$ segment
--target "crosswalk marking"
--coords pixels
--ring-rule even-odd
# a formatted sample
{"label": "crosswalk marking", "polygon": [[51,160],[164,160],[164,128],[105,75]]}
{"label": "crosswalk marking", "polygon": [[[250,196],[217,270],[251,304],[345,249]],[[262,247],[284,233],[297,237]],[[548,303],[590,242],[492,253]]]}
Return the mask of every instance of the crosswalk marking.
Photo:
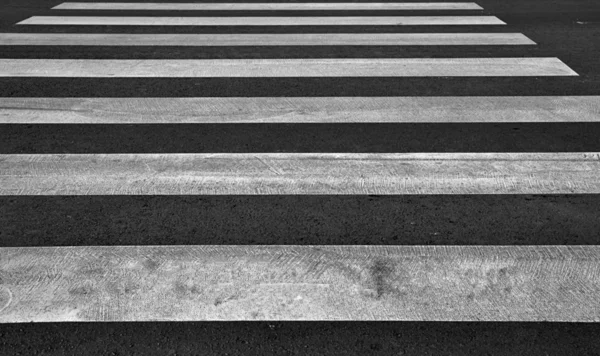
{"label": "crosswalk marking", "polygon": [[[257,319],[294,320],[557,321],[580,322],[600,321],[600,277],[600,246],[276,246],[197,245],[193,246],[0,247],[0,322],[247,320]],[[95,154],[0,154],[0,196],[12,199],[69,196],[121,196],[125,201],[133,196],[272,195],[439,195],[600,194],[600,152],[338,153],[153,153],[105,153],[105,151]],[[80,124],[84,131],[92,124],[215,123],[497,123],[600,122],[599,96],[491,97],[289,97],[151,98],[140,91],[137,98],[0,98],[0,124]],[[215,59],[204,60],[17,59],[0,59],[0,77],[109,78],[430,77],[512,77],[575,76],[579,75],[557,58],[493,58],[489,58]],[[521,33],[392,33],[250,34],[0,33],[0,45],[61,46],[360,46],[536,45]],[[94,16],[32,16],[18,25],[192,26],[375,26],[506,25],[496,16],[248,16],[230,17]],[[62,3],[53,10],[251,10],[483,10],[473,3]],[[82,151],[93,152],[93,143]]]}
{"label": "crosswalk marking", "polygon": [[569,153],[374,153],[366,154],[344,153],[261,153],[254,154],[236,153],[208,154],[18,154],[0,155],[0,195],[250,195],[297,194],[318,195],[326,194],[345,195],[381,194],[385,195],[428,194],[600,194],[600,153]]}
{"label": "crosswalk marking", "polygon": [[128,246],[0,248],[3,284],[0,288],[0,322],[115,321],[135,321],[168,320],[173,321],[270,319],[275,320],[410,320],[445,321],[545,321],[600,322],[600,263],[600,246],[273,246],[207,245],[202,246]]}
{"label": "crosswalk marking", "polygon": [[157,17],[89,16],[34,16],[18,23],[18,25],[109,25],[132,26],[295,26],[322,26],[345,25],[386,25],[399,26],[403,25],[412,26],[435,25],[506,25],[503,21],[493,16],[374,16],[370,17],[364,16],[339,17],[335,16],[307,17]]}
{"label": "crosswalk marking", "polygon": [[480,6],[475,3],[465,2],[440,2],[436,3],[418,2],[410,2],[402,3],[386,2],[380,3],[376,2],[358,3],[354,2],[346,3],[320,3],[316,2],[300,3],[162,3],[158,2],[150,3],[141,3],[129,2],[125,3],[115,2],[66,2],[53,7],[53,9],[60,10],[187,10],[191,11],[198,10],[287,10],[483,10]]}
{"label": "crosswalk marking", "polygon": [[351,122],[374,123],[457,123],[560,122],[600,122],[600,96],[550,96],[528,97],[497,97],[288,97],[156,98],[0,98],[0,123],[5,124],[164,124],[183,123],[347,123]]}
{"label": "crosswalk marking", "polygon": [[0,77],[188,77],[433,77],[437,76],[458,77],[475,77],[496,76],[500,77],[523,76],[578,76],[575,72],[557,58],[388,58],[328,59],[242,59],[192,60],[130,60],[60,59],[0,59]]}
{"label": "crosswalk marking", "polygon": [[42,33],[0,33],[0,45],[71,46],[219,46],[320,46],[347,45],[394,46],[479,45],[536,45],[533,41],[521,33],[379,33],[375,34],[355,33],[287,34],[118,34]]}

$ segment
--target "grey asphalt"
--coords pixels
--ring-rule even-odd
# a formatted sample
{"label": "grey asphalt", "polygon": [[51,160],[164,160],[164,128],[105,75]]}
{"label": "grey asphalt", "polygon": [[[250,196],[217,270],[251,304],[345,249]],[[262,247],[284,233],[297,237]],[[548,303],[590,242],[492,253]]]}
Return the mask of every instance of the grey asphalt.
{"label": "grey asphalt", "polygon": [[[597,245],[600,234],[600,197],[596,195],[531,195],[479,196],[184,196],[0,197],[0,246],[28,246],[206,244],[327,244],[541,245],[548,244]],[[556,56],[581,75],[575,78],[377,78],[147,79],[0,78],[0,96],[6,97],[275,96],[335,96],[600,95],[600,5],[595,1],[569,0],[481,0],[482,13],[496,16],[509,24],[505,26],[462,26],[460,32],[522,32],[536,42],[538,46],[385,47],[381,46],[303,47],[163,47],[66,47],[6,46],[0,52],[0,58],[151,58],[155,59],[376,57],[385,58],[433,57],[483,57]],[[600,326],[593,324],[533,323],[291,322],[153,323],[60,323],[0,325],[0,353],[9,355],[192,354],[351,354],[598,355]],[[48,125],[0,124],[0,153],[329,152],[568,152],[599,151],[600,123],[520,124],[317,124],[137,125]],[[12,26],[30,16],[67,15],[73,12],[49,9],[62,1],[6,0],[0,6],[0,32],[185,33],[232,33],[323,32],[323,28],[297,27],[183,27],[171,28],[111,26]],[[456,32],[456,27],[331,26],[326,32]],[[291,12],[257,12],[255,16],[287,15]],[[422,11],[385,13],[389,15],[425,15]],[[361,11],[361,16],[382,15],[378,12]],[[339,16],[352,14],[345,11],[324,13]],[[76,12],[80,15],[99,15],[95,12]],[[161,16],[175,16],[173,12],[160,12]],[[188,12],[185,16],[200,16],[200,12]],[[315,17],[316,12],[306,11],[302,14]],[[215,11],[210,16],[222,16],[226,13]],[[141,14],[123,11],[122,16]],[[151,10],[145,16],[159,15]]]}

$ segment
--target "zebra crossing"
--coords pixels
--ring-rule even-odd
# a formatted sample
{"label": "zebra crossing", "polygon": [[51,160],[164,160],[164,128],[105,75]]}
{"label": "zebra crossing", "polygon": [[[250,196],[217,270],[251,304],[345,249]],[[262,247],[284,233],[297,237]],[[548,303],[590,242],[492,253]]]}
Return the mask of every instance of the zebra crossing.
{"label": "zebra crossing", "polygon": [[444,25],[501,25],[505,23],[493,16],[454,16],[450,17],[434,16],[388,17],[384,16],[372,17],[359,16],[351,17],[140,17],[113,17],[89,16],[85,17],[69,16],[34,16],[19,23],[21,25],[96,25],[151,26],[286,26],[320,26],[343,25],[358,25],[362,26],[377,25],[404,25],[409,26]]}
{"label": "zebra crossing", "polygon": [[[165,318],[178,321],[209,320],[283,319],[370,320],[435,320],[452,321],[465,318],[522,320],[539,318],[540,313],[554,320],[586,320],[597,303],[584,295],[595,290],[590,289],[597,267],[598,249],[555,247],[542,248],[500,246],[488,248],[475,247],[389,246],[322,246],[317,249],[307,246],[115,246],[99,247],[30,248],[24,251],[6,251],[13,267],[33,266],[21,285],[16,286],[13,293],[26,294],[32,285],[40,285],[48,282],[34,280],[47,274],[47,266],[55,266],[57,289],[35,288],[36,298],[27,299],[28,313],[38,321],[145,321]],[[579,291],[572,296],[557,298],[553,295],[543,294],[525,304],[520,294],[534,293],[535,288],[558,292],[560,287]],[[478,269],[495,282],[478,280],[474,288],[464,277],[465,272]],[[117,294],[130,294],[127,298],[108,298],[104,300],[86,297],[98,289]],[[368,280],[356,265],[368,265],[383,281]],[[5,321],[22,321],[24,312],[12,309],[5,312]],[[85,265],[88,275],[104,275],[82,283],[78,276]],[[400,277],[389,278],[396,273],[394,260],[405,260]],[[423,301],[442,301],[439,306],[427,308]],[[99,267],[97,261],[109,259],[108,266]],[[402,297],[402,305],[391,300],[390,296]],[[222,308],[228,303],[239,304],[238,308]],[[485,304],[473,306],[483,296]],[[60,295],[68,292],[61,286],[69,286],[68,295]]]}
{"label": "zebra crossing", "polygon": [[120,154],[8,155],[3,155],[0,167],[6,173],[0,193],[4,195],[224,195],[296,194],[384,194],[388,195],[407,194],[579,194],[600,192],[600,185],[596,174],[600,166],[600,153],[522,153],[364,154],[338,154],[260,153],[248,154],[225,154]]}
{"label": "zebra crossing", "polygon": [[339,33],[311,34],[215,34],[208,35],[172,34],[94,34],[64,33],[0,33],[0,45],[24,45],[49,46],[56,45],[65,46],[69,45],[86,46],[268,46],[355,45],[383,45],[390,46],[415,45],[424,46],[447,45],[535,45],[534,41],[519,33],[424,33],[420,34],[412,33],[350,34]]}
{"label": "zebra crossing", "polygon": [[201,77],[340,77],[346,76],[357,77],[421,77],[444,76],[448,77],[481,76],[576,76],[577,74],[556,58],[515,58],[405,59],[389,59],[298,59],[206,60],[134,60],[66,60],[38,59],[0,60],[0,66],[5,69],[0,72],[0,76],[25,77]]}
{"label": "zebra crossing", "polygon": [[[98,97],[94,98],[52,98],[0,97],[0,124],[159,124],[292,123],[533,123],[555,123],[598,122],[597,108],[600,104],[600,96],[546,96],[524,97],[492,96],[482,97],[439,97],[221,97],[137,98],[133,97],[119,98]],[[518,110],[519,115],[508,115],[513,110]]]}
{"label": "zebra crossing", "polygon": [[65,2],[53,7],[53,9],[60,10],[483,10],[480,6],[474,3],[464,2],[451,3],[453,2],[431,3],[424,2],[388,3],[385,2],[381,3],[374,2],[364,3],[350,2],[344,3],[320,3],[316,2],[310,3],[141,3],[127,2],[123,3],[115,2]]}
{"label": "zebra crossing", "polygon": [[[600,309],[595,297],[600,290],[599,250],[596,245],[500,246],[355,245],[203,245],[201,231],[195,243],[184,246],[157,243],[127,246],[39,246],[1,247],[0,322],[114,321],[273,320],[579,321],[600,321]],[[600,153],[594,152],[472,152],[346,152],[324,153],[280,152],[130,153],[0,153],[0,196],[20,197],[151,196],[315,196],[426,196],[600,194]],[[368,123],[372,124],[483,123],[598,123],[598,96],[505,96],[253,97],[252,87],[244,97],[88,97],[84,98],[0,97],[0,124],[65,125],[142,124],[325,124]],[[303,58],[219,59],[79,59],[23,58],[0,59],[0,78],[169,78],[360,78],[430,78],[575,77],[579,74],[557,57],[493,57],[469,58]],[[533,46],[537,44],[521,33],[217,34],[213,35],[78,33],[1,33],[0,45],[21,46],[278,46],[314,45],[457,46]],[[205,16],[201,17],[125,16],[74,16],[31,16],[15,26],[270,26],[392,25],[397,26],[501,26],[506,24],[495,16]],[[296,3],[292,4],[102,3],[63,3],[52,9],[82,11],[324,10],[482,10],[475,3]]]}

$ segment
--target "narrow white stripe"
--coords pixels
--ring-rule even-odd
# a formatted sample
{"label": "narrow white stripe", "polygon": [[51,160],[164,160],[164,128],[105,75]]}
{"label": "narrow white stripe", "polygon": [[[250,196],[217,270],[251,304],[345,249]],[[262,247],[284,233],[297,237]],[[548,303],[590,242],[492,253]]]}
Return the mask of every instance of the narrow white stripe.
{"label": "narrow white stripe", "polygon": [[34,16],[17,23],[21,25],[105,25],[138,26],[281,26],[300,25],[309,26],[332,25],[504,25],[504,22],[493,16],[423,16],[369,17],[236,17],[115,17],[87,16]]}
{"label": "narrow white stripe", "polygon": [[259,3],[145,3],[91,2],[66,2],[52,8],[58,10],[187,10],[191,11],[198,10],[202,11],[207,10],[483,10],[480,6],[474,3],[464,2],[430,3],[423,2],[403,3],[375,3],[358,3],[354,2],[350,3]]}
{"label": "narrow white stripe", "polygon": [[376,194],[391,195],[414,194],[600,194],[600,153],[440,153],[380,154],[262,153],[258,154],[26,154],[0,155],[0,195],[244,195],[299,194],[318,195],[325,194],[348,195]]}
{"label": "narrow white stripe", "polygon": [[373,77],[423,77],[446,76],[450,77],[513,76],[576,76],[577,74],[557,58],[404,58],[400,59],[251,59],[231,60],[227,59],[207,60],[132,60],[10,59],[0,59],[0,77],[182,77]]}
{"label": "narrow white stripe", "polygon": [[0,312],[0,323],[78,321],[96,322],[165,320],[178,321],[275,319],[280,320],[354,320],[599,322],[600,318],[600,246],[281,246],[198,245],[194,246],[97,246],[0,248],[0,266],[3,282],[0,297],[6,306]]}
{"label": "narrow white stripe", "polygon": [[298,46],[365,45],[380,46],[385,45],[394,46],[424,45],[428,46],[439,45],[536,45],[533,41],[519,33],[414,33],[342,34],[214,34],[207,35],[197,34],[89,34],[67,33],[0,33],[0,45],[5,45],[90,46],[258,46]]}
{"label": "narrow white stripe", "polygon": [[536,122],[600,122],[600,96],[544,96],[540,97],[323,97],[185,98],[0,98],[0,123],[5,124],[127,124],[146,123],[150,124],[197,123],[339,123],[348,122],[379,123],[417,123]]}

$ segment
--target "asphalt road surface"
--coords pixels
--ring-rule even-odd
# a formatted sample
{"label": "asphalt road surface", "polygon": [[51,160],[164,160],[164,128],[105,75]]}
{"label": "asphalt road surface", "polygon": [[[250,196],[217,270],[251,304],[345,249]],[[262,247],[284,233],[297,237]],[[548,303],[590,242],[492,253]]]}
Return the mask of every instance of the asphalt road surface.
{"label": "asphalt road surface", "polygon": [[[536,45],[271,45],[267,46],[40,45],[0,44],[0,60],[36,59],[75,60],[340,59],[489,58],[556,57],[578,76],[525,76],[293,77],[186,77],[182,78],[81,76],[49,77],[42,66],[37,75],[0,74],[0,142],[1,168],[5,157],[20,154],[129,154],[218,153],[222,154],[387,153],[600,153],[600,4],[592,0],[476,0],[483,10],[364,10],[252,11],[251,16],[495,16],[507,25],[219,26],[15,25],[33,16],[115,16],[214,17],[249,16],[246,10],[181,11],[173,10],[82,10],[50,9],[63,1],[33,0],[4,0],[0,6],[0,33],[34,34],[301,34],[522,33]],[[553,194],[541,189],[537,194],[460,194],[260,195],[124,195],[0,194],[0,248],[17,247],[217,245],[386,245],[492,246],[597,245],[600,237],[600,194],[594,191],[574,194]],[[0,323],[0,355],[236,355],[240,354],[344,355],[600,355],[600,324],[576,322],[474,321],[192,321]],[[291,119],[278,112],[272,122],[243,122],[248,115],[261,116],[261,109],[235,104],[219,106],[224,118],[247,109],[240,122],[177,122],[162,105],[126,101],[147,98],[304,98],[356,97],[356,103],[330,104],[322,102],[297,109]],[[394,122],[394,107],[384,109],[385,101],[364,110],[358,105],[376,97],[414,97],[438,100],[479,97],[484,98],[517,97],[524,101],[513,104],[473,103],[452,119],[433,102],[413,102],[405,122]],[[0,315],[11,304],[10,275],[0,268]],[[554,98],[558,97],[590,97],[587,107]],[[90,98],[112,98],[124,100],[121,104],[72,101]],[[172,108],[194,118],[199,108],[182,104]],[[480,105],[480,116],[495,114],[494,119],[464,119]],[[528,102],[549,97],[538,111],[528,111]],[[32,98],[70,99],[70,103],[42,101],[24,102]],[[86,113],[74,119],[63,113],[73,109]],[[348,111],[358,118],[353,122],[342,122]],[[9,122],[31,107],[22,122]],[[104,124],[106,110],[117,121]],[[408,117],[430,118],[423,122],[409,122]],[[330,120],[302,121],[311,115]],[[361,112],[378,113],[363,120]],[[0,254],[0,266],[8,266]],[[52,115],[54,122],[42,122]]]}

